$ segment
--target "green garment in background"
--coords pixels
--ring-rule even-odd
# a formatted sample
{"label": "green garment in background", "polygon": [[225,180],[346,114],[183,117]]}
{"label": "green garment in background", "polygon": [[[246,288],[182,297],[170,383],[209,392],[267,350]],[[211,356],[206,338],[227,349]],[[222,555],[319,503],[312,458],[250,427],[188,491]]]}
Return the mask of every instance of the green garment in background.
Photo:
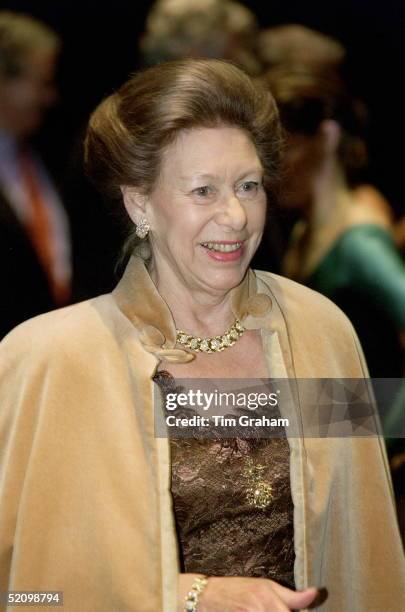
{"label": "green garment in background", "polygon": [[405,264],[401,257],[391,236],[387,231],[376,225],[369,224],[352,226],[339,237],[325,257],[308,279],[307,284],[324,294],[334,301],[334,297],[344,289],[354,289],[381,309],[399,330],[405,330]]}
{"label": "green garment in background", "polygon": [[[401,378],[404,374],[404,358],[399,341],[399,331],[405,330],[405,265],[390,234],[383,228],[373,224],[354,225],[340,235],[319,265],[307,279],[306,284],[330,298],[348,315],[357,331],[366,357],[371,377],[376,378]],[[389,412],[381,415],[386,435],[395,436],[395,431],[402,430],[405,411],[405,385],[402,384],[396,395],[392,398],[393,406]],[[398,402],[403,405],[404,410],[400,409]]]}

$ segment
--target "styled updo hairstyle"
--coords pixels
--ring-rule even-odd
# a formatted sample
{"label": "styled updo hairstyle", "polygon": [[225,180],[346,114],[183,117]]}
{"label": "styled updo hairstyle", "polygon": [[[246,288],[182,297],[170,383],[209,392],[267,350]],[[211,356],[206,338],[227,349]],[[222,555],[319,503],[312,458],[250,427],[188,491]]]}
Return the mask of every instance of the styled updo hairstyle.
{"label": "styled updo hairstyle", "polygon": [[309,66],[305,68],[295,68],[280,66],[269,69],[260,80],[272,93],[276,101],[279,110],[282,126],[286,133],[307,135],[311,137],[316,135],[323,120],[334,119],[340,126],[342,131],[338,151],[338,156],[350,184],[354,184],[362,179],[360,172],[367,164],[367,149],[365,143],[368,119],[366,107],[360,100],[352,97],[347,90],[338,73],[332,70],[320,71]]}
{"label": "styled updo hairstyle", "polygon": [[[90,118],[85,141],[85,168],[90,179],[104,196],[113,200],[122,200],[120,186],[125,185],[133,186],[147,195],[152,192],[159,176],[162,154],[165,148],[173,142],[181,131],[204,127],[233,126],[243,129],[252,139],[264,169],[266,190],[271,196],[278,184],[281,152],[281,130],[276,105],[272,96],[265,88],[256,86],[244,72],[226,61],[210,59],[187,59],[160,64],[135,74],[119,90],[102,101]],[[133,240],[134,228],[132,223],[126,251],[131,251],[137,242]]]}

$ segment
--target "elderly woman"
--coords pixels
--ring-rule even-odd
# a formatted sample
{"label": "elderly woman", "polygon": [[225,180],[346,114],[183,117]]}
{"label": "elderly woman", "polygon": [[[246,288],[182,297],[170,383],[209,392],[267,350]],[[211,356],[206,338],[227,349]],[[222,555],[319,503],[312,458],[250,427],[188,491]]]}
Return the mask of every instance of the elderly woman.
{"label": "elderly woman", "polygon": [[[331,612],[396,611],[404,597],[403,563],[383,448],[379,438],[284,439],[170,440],[154,436],[154,391],[162,378],[363,378],[367,372],[355,334],[347,319],[331,302],[311,290],[275,275],[249,270],[249,263],[261,239],[266,213],[266,197],[276,186],[280,144],[280,126],[272,95],[255,88],[248,76],[230,64],[217,60],[190,60],[163,64],[138,74],[100,105],[91,118],[86,141],[86,160],[89,174],[105,194],[122,198],[139,240],[148,241],[148,248],[135,249],[115,292],[30,320],[14,330],[1,345],[1,582],[3,590],[62,590],[66,611],[94,611],[283,611],[315,605],[316,587],[326,587],[330,593],[324,609]],[[258,473],[262,489],[274,492],[258,504],[246,495],[248,486],[242,477],[247,464],[252,478]],[[299,397],[291,409],[290,418],[300,423],[311,420],[313,408]]]}

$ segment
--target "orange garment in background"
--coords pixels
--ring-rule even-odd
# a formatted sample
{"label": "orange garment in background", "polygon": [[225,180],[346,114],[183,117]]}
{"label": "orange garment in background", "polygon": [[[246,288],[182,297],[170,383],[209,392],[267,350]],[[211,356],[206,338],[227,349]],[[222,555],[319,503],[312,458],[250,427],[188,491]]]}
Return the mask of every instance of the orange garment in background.
{"label": "orange garment in background", "polygon": [[54,241],[50,216],[42,192],[35,165],[29,151],[22,149],[19,154],[21,173],[31,206],[31,214],[26,226],[31,241],[36,251],[41,264],[45,271],[47,276],[51,292],[56,304],[61,305],[67,302],[70,295],[70,288],[68,283],[61,280],[56,276],[54,269],[55,246]]}

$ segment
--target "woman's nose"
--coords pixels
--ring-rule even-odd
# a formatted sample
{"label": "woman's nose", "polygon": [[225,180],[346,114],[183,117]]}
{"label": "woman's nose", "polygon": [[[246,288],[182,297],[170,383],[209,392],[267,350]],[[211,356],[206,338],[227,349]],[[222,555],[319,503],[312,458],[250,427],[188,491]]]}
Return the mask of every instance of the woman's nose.
{"label": "woman's nose", "polygon": [[247,222],[247,217],[245,209],[235,194],[232,194],[224,198],[221,208],[218,212],[216,218],[217,223],[221,225],[226,226],[234,230],[239,231],[244,228]]}

